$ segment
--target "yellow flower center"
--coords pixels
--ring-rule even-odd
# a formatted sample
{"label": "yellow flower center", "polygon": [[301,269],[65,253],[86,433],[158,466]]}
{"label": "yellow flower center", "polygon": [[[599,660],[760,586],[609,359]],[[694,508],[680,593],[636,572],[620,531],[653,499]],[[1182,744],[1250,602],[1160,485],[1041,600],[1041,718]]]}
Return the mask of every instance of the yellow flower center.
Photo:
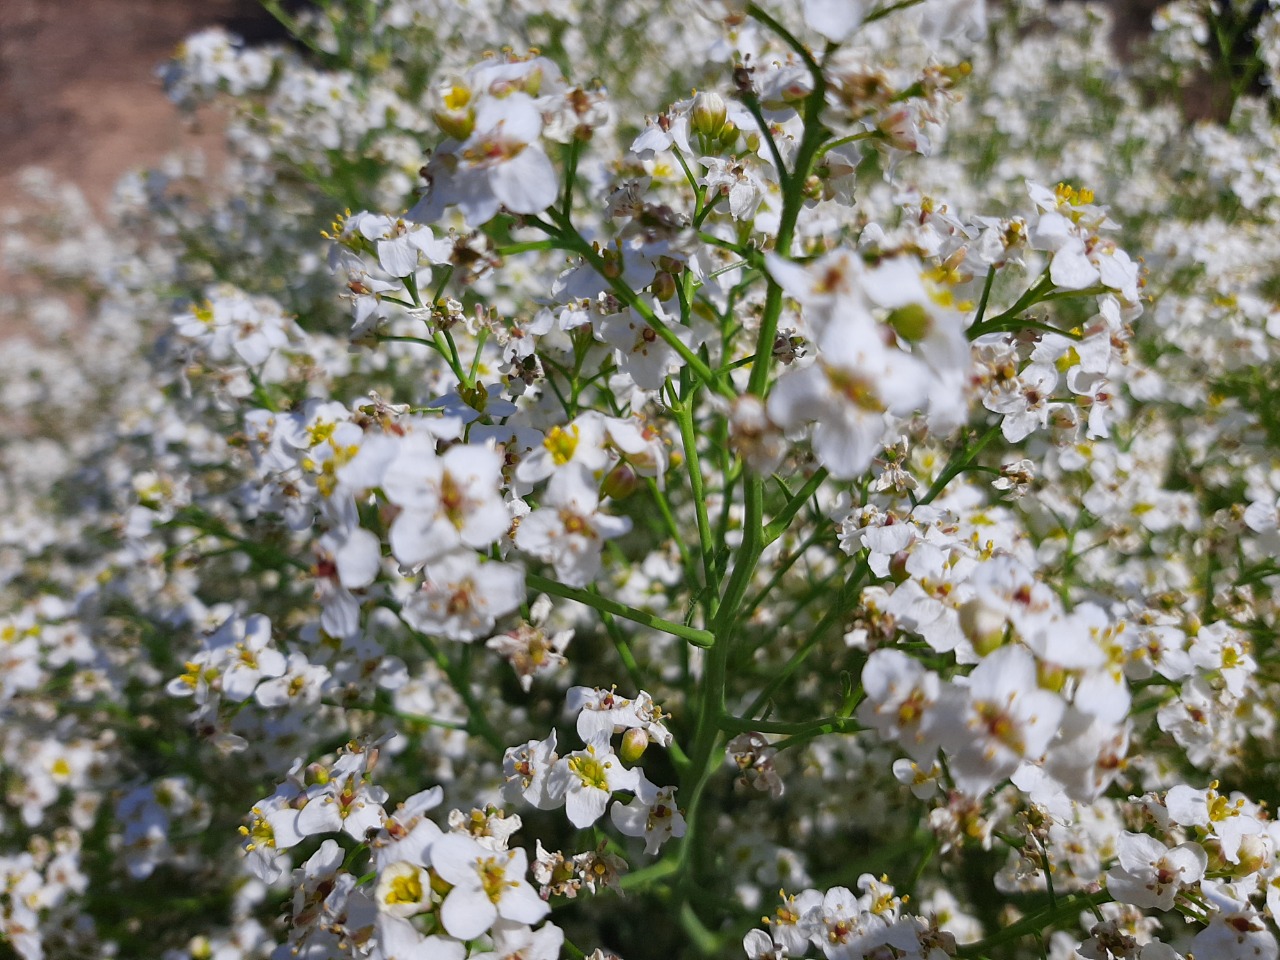
{"label": "yellow flower center", "polygon": [[560,467],[572,459],[579,441],[579,428],[574,424],[567,431],[558,426],[552,428],[544,440],[544,445],[551,455],[554,463]]}
{"label": "yellow flower center", "polygon": [[506,889],[517,885],[515,881],[506,881],[505,876],[505,864],[499,862],[497,858],[488,858],[480,862],[479,867],[482,887],[487,897],[495,904],[499,901]]}
{"label": "yellow flower center", "polygon": [[419,875],[417,871],[397,877],[391,881],[386,898],[387,904],[413,904],[420,903],[423,898],[423,886]]}
{"label": "yellow flower center", "polygon": [[609,791],[605,763],[593,756],[587,755],[574,757],[569,760],[569,766],[571,770],[581,781],[584,786],[602,790]]}

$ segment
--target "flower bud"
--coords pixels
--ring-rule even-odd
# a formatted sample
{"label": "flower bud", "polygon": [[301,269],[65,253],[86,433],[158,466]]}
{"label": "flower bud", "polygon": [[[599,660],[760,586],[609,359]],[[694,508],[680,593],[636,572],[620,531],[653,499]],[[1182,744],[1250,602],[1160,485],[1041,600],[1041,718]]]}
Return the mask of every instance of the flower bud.
{"label": "flower bud", "polygon": [[641,481],[639,476],[631,465],[624,461],[615,466],[605,477],[602,486],[602,493],[615,500],[623,500],[634,494],[639,488]]}
{"label": "flower bud", "polygon": [[428,868],[428,873],[430,880],[430,888],[432,892],[442,897],[446,896],[453,888],[452,884],[440,877],[434,868]]}
{"label": "flower bud", "polygon": [[727,119],[727,107],[722,97],[714,91],[705,91],[697,94],[694,99],[690,114],[691,126],[695,134],[710,140],[719,139]]}
{"label": "flower bud", "polygon": [[1003,645],[1005,632],[1005,618],[982,601],[976,598],[968,601],[959,608],[959,620],[962,631],[980,656],[985,656]]}
{"label": "flower bud", "polygon": [[1061,692],[1065,686],[1067,678],[1067,671],[1061,666],[1044,662],[1038,662],[1036,667],[1037,673],[1037,683],[1040,688],[1056,692]]}
{"label": "flower bud", "polygon": [[900,585],[911,577],[907,567],[907,562],[910,556],[909,552],[904,550],[893,555],[890,560],[889,569],[890,576],[894,583]]}
{"label": "flower bud", "polygon": [[634,764],[640,759],[649,744],[648,733],[642,728],[634,727],[626,730],[622,738],[621,744],[617,755],[627,764]]}
{"label": "flower bud", "polygon": [[659,301],[665,302],[670,300],[675,296],[677,291],[675,279],[670,273],[659,271],[655,276],[651,288],[654,295]]}
{"label": "flower bud", "polygon": [[927,335],[932,325],[930,316],[926,308],[920,303],[910,303],[894,309],[887,317],[887,321],[900,338],[910,343],[917,342],[924,339]]}
{"label": "flower bud", "polygon": [[1233,872],[1237,876],[1245,876],[1253,874],[1264,868],[1268,858],[1267,844],[1262,837],[1256,834],[1250,834],[1242,837],[1237,853],[1238,861]]}
{"label": "flower bud", "polygon": [[732,120],[726,120],[721,129],[719,137],[717,139],[717,153],[731,153],[736,145],[740,130]]}

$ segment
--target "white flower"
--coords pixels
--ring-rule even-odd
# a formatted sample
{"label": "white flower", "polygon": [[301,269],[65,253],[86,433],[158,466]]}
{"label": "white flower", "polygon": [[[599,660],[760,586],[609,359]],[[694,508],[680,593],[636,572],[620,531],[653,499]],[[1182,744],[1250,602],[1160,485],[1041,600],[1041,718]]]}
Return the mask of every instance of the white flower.
{"label": "white flower", "polygon": [[940,683],[938,676],[901,651],[881,648],[872,653],[863,668],[862,682],[867,698],[859,705],[858,717],[861,722],[876,729],[884,739],[898,741],[914,759],[922,763],[930,763],[939,745],[925,719],[939,697]]}
{"label": "white flower", "polygon": [[436,152],[428,166],[429,192],[407,215],[416,222],[434,222],[448,205],[457,205],[469,226],[478,227],[492,219],[501,206],[516,214],[538,214],[554,203],[559,191],[559,179],[555,168],[538,142],[543,126],[542,116],[532,97],[525,93],[516,92],[502,98],[482,97],[476,108],[471,131],[463,142],[448,141]]}
{"label": "white flower", "polygon": [[605,446],[605,420],[600,414],[589,411],[580,415],[565,427],[555,426],[546,432],[543,442],[523,457],[517,466],[515,476],[522,483],[535,484],[571,464],[575,467],[585,467],[591,474],[603,470],[609,460]]}
{"label": "white flower", "polygon": [[1187,842],[1170,849],[1154,837],[1125,831],[1117,841],[1116,850],[1119,863],[1107,872],[1107,889],[1118,901],[1139,907],[1166,910],[1172,910],[1176,896],[1185,885],[1196,884],[1203,878],[1207,863],[1207,855],[1199,844]]}
{"label": "white flower", "polygon": [[[598,321],[595,327],[598,337],[615,348],[615,357],[621,369],[643,390],[660,390],[668,374],[684,364],[678,352],[632,308],[627,307]],[[668,314],[658,300],[650,299],[650,305],[655,316],[666,324],[679,340],[688,346],[694,339],[691,328],[679,325],[677,318]]]}
{"label": "white flower", "polygon": [[828,960],[859,960],[873,949],[884,943],[888,925],[880,916],[866,912],[859,900],[847,887],[833,887],[826,892],[821,903],[810,909],[804,919],[804,926],[812,941],[821,948]]}
{"label": "white flower", "polygon": [[1231,896],[1226,888],[1207,880],[1203,885],[1203,892],[1216,910],[1207,927],[1196,935],[1191,944],[1190,954],[1215,960],[1277,960],[1280,950],[1262,915],[1255,910],[1248,901]]}
{"label": "white flower", "polygon": [[389,276],[401,278],[416,274],[421,256],[434,265],[448,263],[454,245],[448,240],[436,240],[428,227],[398,218],[365,212],[357,214],[349,219],[347,225],[348,230],[357,230],[365,239],[374,242],[380,266]]}
{"label": "white flower", "polygon": [[1006,645],[988,656],[973,670],[959,708],[939,708],[934,714],[939,736],[949,756],[951,773],[959,789],[973,796],[979,796],[1012,773],[1023,759],[1039,760],[1057,731],[1066,706],[1059,696],[1038,686],[1035,660],[1025,648]]}
{"label": "white flower", "polygon": [[382,485],[391,500],[404,508],[391,527],[389,541],[396,558],[408,568],[432,561],[461,546],[484,549],[504,535],[512,521],[500,493],[502,457],[494,450],[472,444],[455,445],[439,458],[434,455],[431,438],[405,441],[401,454],[389,465]]}
{"label": "white flower", "polygon": [[526,924],[514,924],[499,919],[494,925],[492,932],[494,950],[472,954],[469,960],[559,960],[564,940],[564,932],[550,922],[535,931]]}
{"label": "white flower", "polygon": [[239,703],[251,697],[260,680],[282,676],[286,670],[287,662],[283,654],[271,646],[272,630],[269,618],[256,613],[246,618],[232,616],[204,640],[204,649],[188,662],[184,674],[170,681],[165,690],[172,696],[193,696],[197,704],[206,704],[212,695],[219,693],[228,700]]}
{"label": "white flower", "polygon": [[495,636],[486,641],[486,647],[507,659],[514,669],[523,691],[530,691],[535,676],[552,672],[568,663],[563,651],[574,636],[574,629],[551,632],[545,627],[552,611],[552,605],[547,595],[542,595],[531,605],[529,619],[521,621],[515,629]]}
{"label": "white flower", "polygon": [[834,319],[822,337],[814,363],[785,372],[768,398],[768,417],[789,430],[814,421],[812,443],[815,455],[835,479],[851,479],[865,472],[880,449],[887,425],[886,414],[906,415],[919,408],[927,398],[931,373],[921,361],[898,349],[886,346],[874,325]]}
{"label": "white flower", "polygon": [[618,695],[614,690],[581,686],[574,686],[568,692],[565,705],[569,711],[577,714],[576,728],[579,736],[588,742],[598,738],[607,740],[616,730],[643,726],[638,711],[637,702]]}
{"label": "white flower", "polygon": [[788,955],[787,951],[770,936],[765,930],[753,929],[744,936],[742,943],[743,948],[749,960],[784,960]]}
{"label": "white flower", "polygon": [[629,518],[612,516],[598,512],[599,496],[590,474],[581,469],[565,469],[554,474],[538,507],[520,521],[514,540],[518,548],[553,565],[558,579],[569,586],[582,587],[594,581],[600,572],[603,541],[626,534],[632,526]]}
{"label": "white flower", "polygon": [[553,797],[549,790],[549,774],[558,757],[556,752],[557,734],[553,729],[547,739],[541,741],[531,740],[523,745],[508,748],[504,754],[503,769],[505,780],[502,790],[504,799],[509,803],[515,803],[518,797],[540,809],[555,809],[563,803],[562,797]]}
{"label": "white flower", "polygon": [[1232,863],[1239,863],[1242,842],[1248,837],[1263,834],[1263,824],[1252,813],[1254,809],[1244,797],[1237,793],[1230,798],[1217,793],[1215,780],[1207,790],[1197,790],[1183,783],[1170,788],[1165,798],[1170,819],[1179,825],[1200,827],[1207,836],[1217,840],[1222,856]]}
{"label": "white flower", "polygon": [[542,901],[526,880],[527,858],[523,849],[496,851],[485,848],[469,836],[449,834],[437,841],[431,851],[432,866],[442,879],[453,885],[440,908],[440,918],[446,932],[461,940],[471,940],[490,929],[498,918],[525,924],[534,924],[550,913],[550,907]]}
{"label": "white flower", "polygon": [[313,789],[305,806],[298,812],[295,826],[298,833],[305,836],[329,832],[345,832],[355,840],[364,842],[368,830],[382,827],[385,816],[381,803],[388,798],[385,789],[363,782],[355,773],[335,778],[319,789]]}
{"label": "white flower", "polygon": [[382,830],[369,843],[376,866],[383,868],[398,861],[405,861],[425,867],[430,861],[430,850],[435,841],[442,836],[442,832],[435,822],[425,816],[426,812],[439,805],[443,792],[441,787],[437,786],[412,795],[396,807],[385,819]]}
{"label": "white flower", "polygon": [[983,404],[990,410],[1003,414],[1002,432],[1006,440],[1017,443],[1038,429],[1043,429],[1048,423],[1051,399],[1058,382],[1058,373],[1052,365],[1044,363],[1032,363],[1025,368],[1017,378],[986,398]]}
{"label": "white flower", "polygon": [[665,841],[672,837],[678,838],[685,835],[686,822],[674,801],[675,787],[658,787],[648,781],[641,772],[636,795],[630,803],[615,802],[611,810],[611,819],[620,832],[628,836],[643,837],[645,841],[645,853],[652,855],[657,854]]}
{"label": "white flower", "polygon": [[522,566],[495,561],[481,562],[475,553],[463,550],[450,553],[432,562],[424,569],[425,579],[420,588],[405,601],[403,612],[405,620],[418,630],[468,642],[486,635],[491,631],[497,618],[516,609],[524,598],[524,572]]}
{"label": "white flower", "polygon": [[619,790],[636,791],[638,782],[638,771],[625,768],[605,738],[598,738],[587,744],[585,748],[562,757],[553,767],[550,788],[551,796],[564,796],[567,818],[578,828],[586,827],[596,822],[604,813],[612,793]]}

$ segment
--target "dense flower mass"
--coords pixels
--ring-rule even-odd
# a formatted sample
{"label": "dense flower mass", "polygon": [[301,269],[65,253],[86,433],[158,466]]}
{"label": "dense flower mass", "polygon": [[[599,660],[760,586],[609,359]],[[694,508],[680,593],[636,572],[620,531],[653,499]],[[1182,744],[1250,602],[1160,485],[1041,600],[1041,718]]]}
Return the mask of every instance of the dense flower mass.
{"label": "dense flower mass", "polygon": [[184,110],[215,103],[229,115],[227,170],[215,181],[190,157],[121,183],[105,227],[36,173],[29,183],[42,215],[7,224],[7,269],[74,280],[93,321],[75,329],[52,284],[9,299],[49,331],[50,341],[6,343],[0,572],[0,955],[312,960],[554,960],[564,958],[1276,960],[1280,911],[1280,647],[1280,346],[1280,3],[1179,0],[1160,9],[1149,35],[1121,37],[1095,4],[684,0],[643,3],[337,0],[279,14],[298,42],[252,48],[216,29],[190,38],[162,74]]}

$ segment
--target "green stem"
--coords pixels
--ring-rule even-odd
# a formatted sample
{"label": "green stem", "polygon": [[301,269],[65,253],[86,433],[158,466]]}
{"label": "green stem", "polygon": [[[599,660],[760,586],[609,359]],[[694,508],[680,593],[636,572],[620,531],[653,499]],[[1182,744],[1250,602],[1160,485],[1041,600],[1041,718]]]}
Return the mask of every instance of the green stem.
{"label": "green stem", "polygon": [[809,737],[829,733],[856,733],[868,729],[859,723],[847,717],[833,716],[810,721],[792,722],[755,719],[748,717],[725,716],[720,722],[721,729],[731,733],[757,732]]}
{"label": "green stem", "polygon": [[878,131],[873,130],[871,131],[865,131],[829,141],[820,148],[817,154],[817,158],[820,159],[833,149],[849,144],[876,137],[880,135]]}
{"label": "green stem", "polygon": [[283,569],[286,565],[310,573],[311,565],[278,549],[235,534],[219,519],[191,505],[179,510],[171,520],[155,525],[159,528],[189,526],[242,547],[247,555],[261,566],[271,569]]}
{"label": "green stem", "polygon": [[681,561],[691,588],[697,590],[698,584],[692,579],[693,565],[693,559],[681,531],[671,507],[669,500],[665,494],[659,487],[656,480],[646,476],[645,480],[651,495],[657,506],[667,530],[681,558]]}
{"label": "green stem", "polygon": [[706,648],[718,647],[715,634],[711,631],[694,628],[658,617],[646,611],[631,607],[618,601],[582,589],[571,587],[535,574],[526,574],[526,583],[532,589],[555,596],[576,601],[593,608],[676,636],[695,646]]}
{"label": "green stem", "polygon": [[747,601],[743,610],[743,619],[748,620],[757,608],[767,599],[771,596],[774,590],[786,575],[807,550],[825,537],[826,531],[820,528],[813,531],[780,563],[770,579],[757,593],[754,597]]}
{"label": "green stem", "polygon": [[709,620],[716,615],[719,581],[715,563],[715,544],[707,511],[704,479],[697,447],[697,435],[693,419],[693,390],[680,403],[672,408],[677,420],[684,449],[686,467],[695,510],[703,572],[708,590],[707,614]]}
{"label": "green stem", "polygon": [[645,867],[621,876],[618,886],[623,890],[642,889],[677,872],[679,865],[679,861],[677,857],[669,855]]}
{"label": "green stem", "polygon": [[971,326],[981,326],[988,306],[996,272],[996,268],[993,264],[988,269],[984,282],[978,305],[976,310],[974,322]]}
{"label": "green stem", "polygon": [[977,456],[1001,431],[1001,425],[997,423],[990,426],[976,442],[966,447],[950,460],[943,471],[916,505],[928,504],[943,492],[948,483],[967,468]]}
{"label": "green stem", "polygon": [[671,330],[621,277],[613,276],[605,268],[604,260],[568,220],[560,216],[558,211],[551,210],[554,225],[530,217],[530,222],[538,226],[556,240],[561,249],[578,254],[603,278],[608,282],[613,293],[644,320],[664,342],[670,346],[702,381],[730,400],[736,399],[737,394],[730,385],[722,383],[711,368]]}
{"label": "green stem", "polygon": [[820,467],[808,478],[803,486],[765,528],[763,545],[768,546],[778,539],[789,527],[795,516],[815,493],[828,476],[826,467]]}
{"label": "green stem", "polygon": [[874,11],[863,19],[864,24],[871,23],[888,16],[901,10],[910,8],[924,2],[924,0],[899,0],[899,2],[893,3]]}
{"label": "green stem", "polygon": [[528,252],[557,250],[557,246],[551,239],[543,240],[527,241],[514,243],[494,248],[496,255],[503,257]]}
{"label": "green stem", "polygon": [[606,611],[601,611],[601,618],[632,685],[639,691],[647,687],[640,669],[626,636],[621,630],[612,614]]}
{"label": "green stem", "polygon": [[960,958],[984,958],[993,948],[1027,936],[1041,934],[1044,930],[1065,920],[1074,919],[1084,910],[1090,910],[1101,904],[1114,900],[1106,891],[1093,894],[1080,893],[1061,898],[1056,905],[1040,910],[1002,929],[998,932],[976,943],[963,946],[958,949],[956,956]]}
{"label": "green stem", "polygon": [[989,320],[971,325],[966,335],[971,340],[994,330],[998,330],[1018,317],[1025,310],[1044,299],[1054,286],[1053,282],[1046,271],[1028,290],[1023,293],[1011,307]]}
{"label": "green stem", "polygon": [[[820,115],[825,102],[826,85],[822,70],[807,49],[767,13],[754,4],[749,4],[748,14],[766,25],[795,49],[809,67],[814,83],[814,90],[804,99],[803,111],[804,129],[793,170],[790,174],[779,164],[779,176],[783,189],[783,206],[774,248],[780,256],[789,257],[799,214],[804,205],[805,184],[826,133],[820,122]],[[783,290],[776,280],[766,274],[768,287],[754,354],[762,360],[752,368],[748,391],[755,396],[764,398],[768,387],[774,343],[782,306]],[[749,110],[751,98],[744,98]]]}

